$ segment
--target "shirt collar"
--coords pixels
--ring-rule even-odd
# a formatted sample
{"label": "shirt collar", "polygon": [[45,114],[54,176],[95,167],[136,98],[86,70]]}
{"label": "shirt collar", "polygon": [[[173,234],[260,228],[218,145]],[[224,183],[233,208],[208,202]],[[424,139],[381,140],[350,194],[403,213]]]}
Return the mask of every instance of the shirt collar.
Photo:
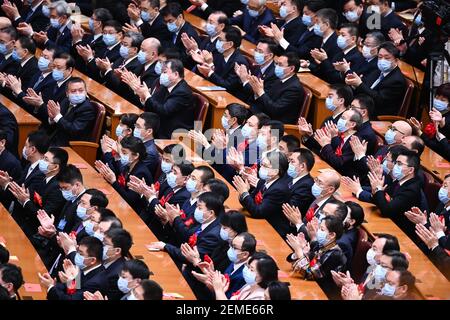
{"label": "shirt collar", "polygon": [[295,184],[301,179],[309,174],[309,172],[307,172],[293,179],[292,183],[293,185]]}
{"label": "shirt collar", "polygon": [[33,11],[34,13],[37,8],[38,7],[42,4],[43,1],[41,1],[33,7],[31,9],[32,13]]}
{"label": "shirt collar", "polygon": [[236,271],[243,265],[247,262],[245,261],[241,262],[236,264],[237,263],[233,263],[233,269],[232,274]]}
{"label": "shirt collar", "polygon": [[149,21],[148,22],[149,25],[151,26],[160,14],[158,11],[157,13],[153,19]]}
{"label": "shirt collar", "polygon": [[333,31],[331,34],[330,32],[330,36],[329,34],[326,38],[323,38],[322,44],[325,44],[328,40],[334,33]]}
{"label": "shirt collar", "polygon": [[346,54],[352,50],[352,49],[356,47],[356,45],[353,46],[349,48],[344,51],[344,54]]}
{"label": "shirt collar", "polygon": [[267,183],[267,181],[265,184],[266,190],[270,188],[271,185],[279,179],[278,177],[277,179],[276,179],[272,181]]}
{"label": "shirt collar", "polygon": [[11,58],[12,54],[13,51],[11,51],[11,52],[5,55],[4,54],[5,60],[9,59],[10,56]]}
{"label": "shirt collar", "polygon": [[109,47],[106,48],[111,51],[111,50],[121,43],[119,40],[117,43]]}
{"label": "shirt collar", "polygon": [[279,152],[279,149],[277,148],[273,148],[273,149],[262,152],[261,157],[261,158],[265,157],[268,153],[273,151],[278,152]]}
{"label": "shirt collar", "polygon": [[21,68],[22,67],[32,58],[34,57],[32,56],[29,57],[29,58],[19,64],[21,64]]}
{"label": "shirt collar", "polygon": [[330,197],[331,196],[328,197],[324,199],[319,202],[316,203],[319,209]]}
{"label": "shirt collar", "polygon": [[66,27],[70,30],[71,28],[71,20],[69,19],[64,25],[60,27],[59,32],[60,30],[61,34]]}
{"label": "shirt collar", "polygon": [[94,34],[93,36],[93,39],[94,41],[98,39],[98,38],[102,36],[102,33],[98,34]]}
{"label": "shirt collar", "polygon": [[195,204],[196,203],[198,198],[196,198],[188,200],[190,201],[191,206]]}
{"label": "shirt collar", "polygon": [[294,76],[294,74],[280,81],[283,83],[284,83],[288,80]]}
{"label": "shirt collar", "polygon": [[131,62],[132,61],[137,58],[137,55],[135,55],[135,56],[126,60],[125,61],[124,66]]}
{"label": "shirt collar", "polygon": [[212,223],[217,219],[213,219],[212,221],[205,223],[204,222],[201,226],[201,230],[203,231]]}
{"label": "shirt collar", "polygon": [[269,67],[273,64],[273,59],[270,63],[265,66],[260,68],[262,74],[264,74]]}
{"label": "shirt collar", "polygon": [[101,264],[97,265],[97,266],[93,268],[88,270],[89,271],[83,271],[84,276],[85,276],[92,271],[102,266],[102,264]]}

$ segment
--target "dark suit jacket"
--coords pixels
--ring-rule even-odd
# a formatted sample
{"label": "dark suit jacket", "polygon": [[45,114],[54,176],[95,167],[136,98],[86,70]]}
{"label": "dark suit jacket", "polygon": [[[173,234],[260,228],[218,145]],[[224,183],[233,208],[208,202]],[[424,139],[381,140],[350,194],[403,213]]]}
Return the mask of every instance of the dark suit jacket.
{"label": "dark suit jacket", "polygon": [[[291,193],[291,197],[289,203],[293,206],[297,206],[304,217],[307,211],[311,204],[315,199],[311,192],[311,188],[314,183],[314,181],[310,174],[308,174],[301,178],[294,184],[290,187]],[[289,177],[291,184],[293,179]]]}
{"label": "dark suit jacket", "polygon": [[[7,149],[0,153],[0,170],[8,172],[9,176],[13,178],[14,181],[19,181],[22,177],[22,169],[20,161],[9,151]],[[0,189],[0,195],[2,195],[2,191]]]}
{"label": "dark suit jacket", "polygon": [[421,137],[424,141],[426,145],[443,157],[448,161],[450,161],[450,145],[449,141],[445,138],[444,138],[439,141],[438,141],[435,136],[434,138],[429,138],[426,134],[422,133]]}
{"label": "dark suit jacket", "polygon": [[328,58],[320,63],[318,69],[318,76],[329,83],[337,83],[339,82],[344,83],[345,78],[345,74],[336,70],[333,65],[333,63],[345,60],[351,64],[352,71],[360,75],[363,65],[365,64],[365,60],[360,52],[357,47],[355,47],[345,54],[342,50],[339,53],[332,57],[328,56]]}
{"label": "dark suit jacket", "polygon": [[241,265],[233,274],[234,263],[231,263],[227,269],[225,270],[224,274],[228,274],[230,278],[230,284],[228,289],[225,293],[228,299],[232,296],[232,294],[239,290],[246,284],[245,280],[243,276],[243,270],[245,265]]}
{"label": "dark suit jacket", "polygon": [[[274,72],[275,68],[275,65],[272,61],[266,69],[263,74],[260,66],[254,66],[251,71],[253,75],[257,76],[264,81],[264,91],[269,92],[278,79]],[[243,91],[242,96],[242,100],[250,104],[254,104],[255,100],[253,91],[250,85],[247,83],[242,89]]]}
{"label": "dark suit jacket", "polygon": [[166,87],[160,86],[152,96],[145,103],[145,110],[148,111],[157,113],[160,117],[161,123],[164,123],[157,134],[157,138],[166,139],[172,138],[171,137],[172,132],[176,129],[184,129],[189,130],[193,128],[194,116],[194,105],[192,91],[187,82],[183,79],[174,87],[170,93]]}
{"label": "dark suit jacket", "polygon": [[390,39],[389,36],[389,32],[391,28],[397,29],[396,28],[400,29],[401,32],[402,30],[403,35],[406,36],[407,29],[406,25],[402,22],[399,16],[393,11],[391,13],[386,16],[381,16],[381,32],[384,35],[385,39]]}
{"label": "dark suit jacket", "polygon": [[229,58],[226,63],[222,54],[217,54],[213,56],[213,60],[215,68],[215,70],[208,79],[217,85],[225,88],[232,94],[238,97],[238,98],[242,97],[242,85],[239,78],[235,72],[234,68],[236,63],[244,65],[248,67],[248,63],[244,56],[241,53],[239,49],[236,49]]}
{"label": "dark suit jacket", "polygon": [[69,103],[68,99],[66,99],[61,102],[61,114],[64,116],[56,123],[46,125],[47,131],[50,137],[51,145],[58,146],[68,146],[69,141],[76,140],[89,141],[96,117],[96,111],[89,100],[88,98],[81,104],[74,106],[68,113]]}
{"label": "dark suit jacket", "polygon": [[[287,185],[285,179],[279,178],[266,190],[262,191],[265,184],[265,180],[260,180],[254,190],[244,198],[240,197],[240,202],[243,206],[250,214],[252,218],[262,219],[266,219],[281,236],[284,239],[290,228],[290,224],[289,222],[283,213],[282,208],[282,203],[288,203],[291,195],[291,193]],[[262,202],[258,205],[254,198],[260,191],[262,195]]]}
{"label": "dark suit jacket", "polygon": [[247,8],[245,7],[242,14],[236,17],[229,19],[229,25],[238,25],[242,30],[246,32],[244,39],[245,39],[255,44],[258,42],[261,36],[257,26],[263,25],[270,26],[270,23],[275,22],[275,19],[270,9],[266,8],[262,14],[255,18],[251,17],[249,13]]}
{"label": "dark suit jacket", "polygon": [[304,33],[299,36],[295,41],[289,42],[289,46],[286,49],[287,52],[296,52],[300,59],[311,60],[310,51],[315,48],[319,48],[322,42],[322,38],[316,35],[313,30],[306,29]]}
{"label": "dark suit jacket", "polygon": [[87,66],[85,62],[82,57],[77,54],[76,46],[81,45],[85,46],[89,45],[94,52],[95,56],[104,56],[105,52],[106,52],[107,48],[103,40],[103,36],[101,35],[94,40],[94,36],[91,34],[85,34],[81,40],[76,43],[72,45],[70,54],[74,57],[76,64],[76,68],[77,70],[86,74],[87,72]]}
{"label": "dark suit jacket", "polygon": [[181,36],[184,32],[185,33],[190,37],[191,37],[198,43],[200,42],[199,37],[196,31],[190,23],[186,21],[176,36],[175,44],[173,40],[174,34],[175,33],[170,33],[168,47],[172,47],[178,50],[179,53],[183,64],[188,64],[190,58],[189,57],[186,52],[186,50],[181,40]]}
{"label": "dark suit jacket", "polygon": [[121,58],[120,53],[120,42],[119,42],[111,48],[106,48],[106,50],[99,52],[95,52],[95,57],[86,63],[86,71],[88,76],[95,80],[95,81],[102,82],[101,78],[100,71],[97,67],[95,62],[95,58],[99,58],[103,59],[107,57],[111,63],[113,63],[117,60]]}
{"label": "dark suit jacket", "polygon": [[5,59],[5,56],[1,55],[0,68],[0,72],[10,74],[15,74],[20,66],[20,63],[18,62],[12,58],[12,54],[8,59]]}
{"label": "dark suit jacket", "polygon": [[144,22],[140,27],[142,33],[145,38],[153,37],[158,39],[163,47],[165,47],[171,44],[172,36],[166,25],[162,16],[158,15],[151,25],[147,22]]}
{"label": "dark suit jacket", "polygon": [[114,62],[112,66],[112,70],[105,75],[101,74],[103,77],[103,81],[104,85],[118,94],[123,97],[127,99],[127,95],[130,95],[129,87],[121,81],[120,77],[117,76],[114,72],[114,70],[123,66],[125,68],[136,75],[140,75],[143,69],[143,65],[139,61],[136,56],[130,61],[124,65],[125,59],[121,57]]}
{"label": "dark suit jacket", "polygon": [[377,143],[377,136],[371,125],[370,121],[368,121],[363,123],[356,134],[361,141],[364,140],[368,142],[367,153],[368,154],[373,154],[375,150],[375,147]]}
{"label": "dark suit jacket", "polygon": [[288,43],[295,43],[299,38],[307,29],[305,25],[303,24],[302,19],[302,15],[299,15],[299,16],[293,19],[287,23],[286,24],[284,20],[278,20],[276,24],[280,29],[284,28],[284,37]]}
{"label": "dark suit jacket", "polygon": [[[320,153],[321,147],[319,143],[315,140],[313,134],[304,141],[304,145],[309,149],[315,153],[318,154]],[[328,116],[330,117],[325,118],[320,127],[321,128],[323,128],[328,121],[332,121],[335,125],[338,122],[345,110],[344,110],[334,118],[333,116]]]}
{"label": "dark suit jacket", "polygon": [[406,89],[406,81],[399,67],[396,67],[381,81],[372,90],[371,88],[372,84],[378,79],[381,73],[379,70],[373,72],[368,76],[363,78],[362,84],[355,89],[356,93],[364,93],[372,97],[375,102],[375,115],[397,115],[404,97]]}
{"label": "dark suit jacket", "polygon": [[50,26],[50,27],[47,32],[48,40],[45,44],[45,46],[56,46],[61,50],[65,52],[70,53],[72,45],[72,37],[71,32],[69,26],[66,25],[62,32],[61,32],[58,37],[59,29],[61,28],[54,28]]}
{"label": "dark suit jacket", "polygon": [[6,147],[13,155],[18,156],[18,138],[19,130],[17,121],[13,113],[2,104],[0,102],[0,128],[5,132],[7,136],[6,141]]}
{"label": "dark suit jacket", "polygon": [[[303,224],[298,229],[294,228],[293,233],[296,234],[303,233],[305,236],[306,241],[310,241],[309,235],[307,231],[306,225],[308,222],[307,218],[306,220],[306,215],[307,211],[311,208],[314,208],[316,200],[314,200],[304,213],[302,211],[302,222]],[[332,195],[323,203],[322,203],[320,207],[316,208],[314,216],[315,217],[319,219],[320,217],[320,213],[321,211],[329,201],[335,200],[336,198]]]}
{"label": "dark suit jacket", "polygon": [[[323,43],[323,39],[321,36],[321,41],[318,48],[322,48],[327,54],[328,58],[333,57],[337,55],[343,51],[337,46],[337,39],[338,37],[336,33],[337,32],[333,32],[326,41],[327,42]],[[309,68],[313,74],[318,74],[319,70],[318,71],[318,66],[314,61],[313,59],[309,61],[311,62]]]}
{"label": "dark suit jacket", "polygon": [[[53,78],[51,73],[46,76],[40,83],[37,83],[42,73],[40,72],[34,75],[30,82],[34,91],[38,94],[42,94],[42,97],[45,105],[49,100],[59,101],[61,100],[54,99],[58,97],[54,93],[55,89],[57,85],[55,80]],[[36,117],[43,122],[49,121],[42,117],[46,115],[46,112],[43,113],[38,111],[39,109],[24,102],[22,98],[26,96],[26,91],[22,91],[17,97],[22,107],[26,109],[30,113]],[[41,108],[45,108],[44,104]],[[65,84],[63,87],[65,88]]]}
{"label": "dark suit jacket", "polygon": [[352,261],[358,238],[358,230],[357,228],[353,228],[344,232],[340,239],[337,240],[337,243],[342,250],[345,255],[347,259],[347,269],[350,270]]}
{"label": "dark suit jacket", "polygon": [[49,24],[49,18],[44,15],[42,11],[43,4],[42,3],[30,14],[31,10],[31,6],[24,6],[22,10],[20,10],[20,17],[16,20],[12,21],[13,26],[16,28],[20,23],[25,22],[31,25],[35,32],[45,31],[45,30]]}
{"label": "dark suit jacket", "polygon": [[81,285],[81,289],[77,289],[75,293],[71,295],[66,292],[67,289],[66,284],[58,283],[48,291],[47,296],[47,300],[83,300],[83,294],[85,291],[94,292],[102,289],[102,280],[103,278],[102,273],[105,267],[101,266],[91,271],[86,275],[82,272],[80,279]]}
{"label": "dark suit jacket", "polygon": [[274,120],[278,120],[286,124],[296,124],[298,119],[300,106],[302,105],[304,98],[304,89],[295,73],[291,78],[287,79],[284,83],[280,80],[275,81],[271,89],[255,100],[255,105],[251,108],[253,113],[263,112],[270,116]]}
{"label": "dark suit jacket", "polygon": [[354,155],[353,151],[350,145],[350,138],[347,139],[344,144],[341,151],[341,155],[336,154],[338,148],[342,140],[338,137],[334,137],[331,141],[331,143],[323,147],[320,152],[320,156],[335,169],[345,176],[353,177],[353,175],[357,175],[357,171],[355,170],[355,166],[353,165]]}
{"label": "dark suit jacket", "polygon": [[435,262],[438,266],[439,268],[448,280],[450,279],[450,257],[446,250],[440,246],[436,246],[431,252],[429,256],[431,260]]}
{"label": "dark suit jacket", "polygon": [[[368,76],[370,74],[375,71],[379,71],[377,64],[378,62],[378,58],[377,56],[370,60],[371,61],[364,60],[364,62],[360,68],[359,67],[359,72],[358,74],[363,77],[363,78]],[[350,66],[350,72],[354,71],[352,68],[352,66]]]}
{"label": "dark suit jacket", "polygon": [[19,64],[19,67],[17,71],[16,76],[21,79],[22,83],[22,90],[24,91],[28,88],[32,86],[31,80],[36,73],[40,73],[40,70],[38,69],[37,62],[37,58],[33,57],[25,63],[23,67],[22,68]]}
{"label": "dark suit jacket", "polygon": [[101,292],[108,297],[108,300],[120,300],[124,294],[119,289],[117,286],[117,281],[124,266],[126,260],[122,257],[115,261],[99,275],[102,277],[102,287]]}

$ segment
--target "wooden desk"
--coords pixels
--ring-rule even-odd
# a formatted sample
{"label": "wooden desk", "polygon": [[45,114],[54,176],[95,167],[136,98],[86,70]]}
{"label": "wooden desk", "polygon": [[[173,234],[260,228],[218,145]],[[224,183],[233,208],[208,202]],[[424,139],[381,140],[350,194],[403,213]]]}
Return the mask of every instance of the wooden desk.
{"label": "wooden desk", "polygon": [[421,89],[423,84],[424,78],[425,73],[421,70],[401,60],[398,60],[398,65],[404,76],[413,82],[416,88]]}
{"label": "wooden desk", "polygon": [[[450,167],[445,167],[448,161],[428,147],[426,145],[424,151],[421,156],[421,166],[428,172],[433,175],[436,179],[442,183],[446,175],[450,173]],[[374,131],[380,136],[384,138],[384,135],[388,128],[392,123],[388,121],[371,121]]]}
{"label": "wooden desk", "polygon": [[107,114],[110,118],[110,121],[106,121],[107,125],[110,129],[110,135],[113,139],[117,139],[115,132],[115,127],[119,124],[121,115],[127,113],[133,113],[140,114],[144,111],[112,91],[103,85],[99,83],[82,73],[74,69],[73,76],[82,78],[86,83],[88,93],[91,99],[97,101],[101,103],[105,106]]}
{"label": "wooden desk", "polygon": [[[293,299],[304,300],[326,300],[327,297],[317,283],[313,281],[302,280],[291,274],[291,264],[286,261],[286,257],[293,251],[289,247],[268,222],[264,219],[253,219],[248,216],[246,220],[249,230],[257,239],[257,249],[266,251],[271,256],[275,259],[280,270],[280,281],[287,281],[291,283],[290,290]],[[213,169],[216,177],[226,183],[230,191],[230,195],[224,204],[231,209],[243,211],[240,203],[238,194],[235,188],[231,185]],[[197,155],[183,142],[183,147],[185,148],[188,160],[192,161],[195,166],[208,164]],[[167,144],[180,143],[176,140],[155,140],[157,146],[161,151]]]}
{"label": "wooden desk", "polygon": [[[434,265],[429,259],[395,223],[391,219],[382,217],[377,207],[373,204],[362,202],[353,196],[350,191],[343,186],[337,191],[344,201],[353,201],[359,203],[364,209],[366,223],[363,224],[364,229],[368,232],[372,240],[377,233],[385,233],[394,235],[398,238],[400,245],[401,252],[408,253],[411,257],[409,268],[408,270],[414,274],[417,279],[416,286],[421,295],[426,299],[431,298],[450,299],[450,284],[440,271]],[[320,171],[324,169],[330,169],[330,166],[315,154],[315,165],[311,172],[313,176],[319,175]]]}
{"label": "wooden desk", "polygon": [[[25,283],[36,284],[41,284],[38,276],[38,271],[42,274],[47,272],[45,267],[39,256],[30,242],[19,226],[16,223],[7,210],[0,204],[0,236],[4,238],[6,242],[6,247],[10,253],[10,263],[17,265],[22,269],[23,278]],[[27,292],[23,285],[19,290],[20,297],[24,300],[46,300],[46,292],[45,288],[41,286],[41,292]]]}
{"label": "wooden desk", "polygon": [[20,107],[12,101],[6,97],[0,94],[0,103],[2,104],[13,113],[18,123],[19,131],[19,138],[18,149],[20,154],[25,144],[25,142],[29,133],[38,129],[41,123],[37,118],[30,114],[24,109]]}
{"label": "wooden desk", "polygon": [[69,163],[76,164],[83,164],[88,167],[80,170],[83,176],[85,187],[90,188],[105,189],[108,193],[109,204],[108,208],[112,210],[122,222],[124,229],[130,232],[133,238],[133,245],[130,251],[133,257],[145,261],[149,268],[154,274],[151,278],[160,284],[166,293],[171,293],[175,292],[181,294],[186,299],[195,299],[195,297],[182,275],[168,254],[164,252],[151,252],[145,247],[152,242],[159,241],[141,219],[120,195],[115,191],[113,187],[104,180],[101,175],[70,148],[65,148],[69,154]]}

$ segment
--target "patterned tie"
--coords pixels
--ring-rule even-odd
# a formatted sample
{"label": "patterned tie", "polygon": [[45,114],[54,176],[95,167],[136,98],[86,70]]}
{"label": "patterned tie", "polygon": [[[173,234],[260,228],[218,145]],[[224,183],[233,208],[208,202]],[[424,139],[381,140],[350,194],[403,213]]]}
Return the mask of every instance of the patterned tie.
{"label": "patterned tie", "polygon": [[383,73],[380,73],[380,75],[378,79],[372,84],[371,89],[375,88],[384,78],[385,77]]}
{"label": "patterned tie", "polygon": [[40,83],[44,80],[44,75],[43,77],[42,73],[38,80],[33,86],[33,89],[36,89]]}

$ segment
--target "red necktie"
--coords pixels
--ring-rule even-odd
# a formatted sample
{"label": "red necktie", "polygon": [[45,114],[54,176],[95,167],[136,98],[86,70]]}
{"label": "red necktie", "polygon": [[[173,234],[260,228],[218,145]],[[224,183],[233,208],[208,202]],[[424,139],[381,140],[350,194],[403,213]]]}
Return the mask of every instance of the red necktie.
{"label": "red necktie", "polygon": [[244,140],[244,142],[240,143],[237,148],[237,151],[242,152],[244,152],[246,148],[247,148],[249,144],[248,140]]}
{"label": "red necktie", "polygon": [[340,144],[339,145],[336,149],[335,152],[336,155],[340,157],[341,155],[342,157],[342,149],[345,143],[344,139],[344,135],[342,132],[339,136],[340,140]]}
{"label": "red necktie", "polygon": [[316,209],[317,211],[318,206],[315,202],[308,210],[305,217],[308,223],[309,222],[313,219],[313,218],[315,214]]}

